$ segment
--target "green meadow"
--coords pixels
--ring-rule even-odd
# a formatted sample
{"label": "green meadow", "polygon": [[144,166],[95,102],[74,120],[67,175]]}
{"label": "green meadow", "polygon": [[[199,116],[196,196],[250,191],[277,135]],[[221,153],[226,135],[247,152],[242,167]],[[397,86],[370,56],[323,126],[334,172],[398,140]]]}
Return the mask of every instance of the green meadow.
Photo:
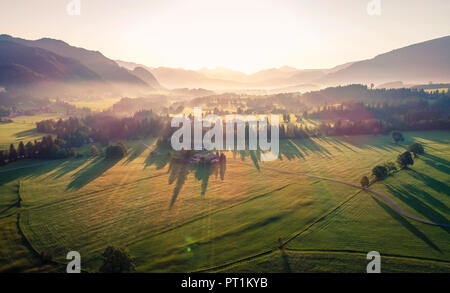
{"label": "green meadow", "polygon": [[[411,169],[398,171],[382,181],[373,184],[371,188],[385,195],[402,209],[413,215],[436,222],[449,224],[450,163],[449,132],[431,132],[404,132],[406,142],[396,145],[386,136],[363,136],[284,140],[280,142],[281,159],[273,162],[260,162],[256,152],[227,153],[227,164],[203,168],[173,163],[165,154],[168,150],[159,150],[162,155],[154,156],[140,141],[127,141],[128,156],[119,161],[109,161],[100,156],[88,156],[88,145],[82,149],[83,158],[55,161],[23,161],[0,168],[0,271],[32,271],[38,261],[35,253],[50,252],[57,263],[64,263],[67,251],[76,250],[81,253],[83,270],[96,272],[101,264],[100,255],[108,245],[127,247],[136,259],[137,272],[233,271],[237,272],[364,272],[367,261],[364,256],[372,249],[382,254],[382,271],[401,272],[450,272],[450,228],[422,224],[401,216],[380,198],[350,186],[276,171],[302,172],[358,184],[362,175],[369,175],[372,168],[387,161],[395,161],[398,154],[414,141],[424,143],[426,154],[417,158]],[[154,147],[155,139],[146,139],[145,143]],[[278,248],[280,240],[285,244],[282,250]],[[47,266],[40,270],[57,270]]]}
{"label": "green meadow", "polygon": [[36,127],[36,122],[48,119],[57,119],[62,116],[59,114],[39,114],[41,115],[25,116],[21,116],[13,118],[12,119],[13,122],[0,122],[0,149],[8,149],[11,143],[18,144],[21,140],[25,143],[29,141],[33,141],[36,139],[41,139],[44,134],[37,132]]}

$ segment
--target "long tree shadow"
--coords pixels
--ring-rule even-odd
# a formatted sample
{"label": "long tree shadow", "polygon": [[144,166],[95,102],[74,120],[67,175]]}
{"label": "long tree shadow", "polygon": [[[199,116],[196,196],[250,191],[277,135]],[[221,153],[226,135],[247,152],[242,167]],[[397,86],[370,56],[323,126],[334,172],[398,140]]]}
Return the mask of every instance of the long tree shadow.
{"label": "long tree shadow", "polygon": [[281,249],[281,255],[283,263],[283,272],[290,273],[292,273],[291,267],[289,262],[289,258],[284,249]]}
{"label": "long tree shadow", "polygon": [[164,168],[169,163],[171,159],[169,155],[167,154],[153,155],[155,154],[148,154],[150,155],[146,158],[145,163],[144,169],[150,166],[155,166],[156,168],[156,170],[160,170]]}
{"label": "long tree shadow", "polygon": [[450,210],[448,206],[444,203],[425,191],[417,188],[414,186],[410,184],[406,184],[401,187],[404,188],[406,192],[413,195],[413,196],[421,198],[434,207],[443,213],[447,215],[450,215]]}
{"label": "long tree shadow", "polygon": [[292,140],[287,139],[284,139],[280,140],[280,152],[279,159],[282,160],[285,158],[290,161],[296,159],[304,159],[305,155],[301,152],[300,151],[296,144],[292,142]]}
{"label": "long tree shadow", "polygon": [[334,144],[341,147],[345,149],[354,152],[358,152],[351,147],[344,143],[339,139],[335,137],[326,137],[328,138],[321,139],[321,140],[326,142],[331,145]]}
{"label": "long tree shadow", "polygon": [[131,149],[130,153],[125,160],[122,165],[126,165],[130,163],[141,155],[147,148],[146,146],[142,144],[137,144],[139,145],[135,146]]}
{"label": "long tree shadow", "polygon": [[16,162],[3,167],[0,170],[0,186],[20,178],[33,178],[41,176],[50,173],[64,164],[65,160],[41,160],[37,161],[32,160],[22,161],[20,162],[26,162],[26,164],[17,166]]}
{"label": "long tree shadow", "polygon": [[189,173],[194,172],[195,179],[201,182],[201,196],[203,197],[206,193],[211,175],[215,175],[217,179],[220,173],[221,180],[223,181],[225,176],[226,168],[226,161],[219,163],[211,165],[204,166],[190,165],[191,164],[177,162],[176,160],[170,159],[169,162],[169,167],[168,169],[169,177],[168,181],[169,185],[175,184],[170,204],[170,208],[172,208],[176,201],[180,193],[182,188],[186,181]]}
{"label": "long tree shadow", "polygon": [[447,174],[450,174],[450,161],[447,160],[433,155],[431,154],[425,153],[427,154],[423,154],[420,158],[428,165],[436,169],[437,170]]}
{"label": "long tree shadow", "polygon": [[[15,133],[14,136],[18,139],[26,139],[26,138],[35,136],[39,134],[36,129],[28,129],[30,130],[26,130]],[[26,143],[25,141],[24,143]]]}
{"label": "long tree shadow", "polygon": [[70,182],[66,188],[66,190],[78,190],[96,179],[102,175],[108,170],[114,166],[120,160],[112,160],[102,157],[98,157],[94,159],[86,166],[72,175],[73,180]]}
{"label": "long tree shadow", "polygon": [[49,172],[49,173],[46,177],[46,179],[57,179],[77,169],[89,160],[85,158],[79,158],[77,159],[70,159],[63,162],[60,166],[61,167],[55,168],[55,172]]}
{"label": "long tree shadow", "polygon": [[196,168],[195,174],[195,178],[199,181],[201,181],[201,193],[202,197],[205,195],[210,177],[218,168],[216,164],[215,165]]}
{"label": "long tree shadow", "polygon": [[413,234],[420,239],[425,242],[428,246],[437,251],[440,253],[442,253],[441,249],[422,232],[413,225],[406,219],[395,211],[389,206],[375,197],[375,196],[371,195],[372,199],[382,208],[393,218],[401,224]]}
{"label": "long tree shadow", "polygon": [[411,168],[409,174],[416,179],[421,181],[427,186],[439,193],[442,193],[448,195],[450,194],[450,187],[446,184],[443,182],[437,180],[423,173],[421,173]]}
{"label": "long tree shadow", "polygon": [[[448,220],[438,212],[431,208],[415,197],[410,194],[407,189],[401,189],[390,185],[386,185],[389,191],[396,197],[412,208],[420,214],[428,219],[433,222],[444,224],[448,224]],[[450,233],[450,227],[440,226],[438,227],[442,229],[449,233]]]}
{"label": "long tree shadow", "polygon": [[302,138],[304,139],[300,139],[292,140],[292,141],[299,150],[306,154],[311,153],[319,153],[327,157],[331,157],[332,155],[330,151],[326,148],[319,144],[313,139],[309,138]]}
{"label": "long tree shadow", "polygon": [[225,177],[226,169],[226,160],[222,162],[219,165],[219,171],[221,180],[223,181]]}
{"label": "long tree shadow", "polygon": [[185,164],[178,163],[173,160],[170,160],[169,169],[168,171],[170,175],[169,176],[169,185],[170,185],[175,182],[175,188],[174,188],[170,204],[170,208],[172,208],[177,199],[178,196],[181,190],[181,189],[185,182],[189,173],[189,165]]}

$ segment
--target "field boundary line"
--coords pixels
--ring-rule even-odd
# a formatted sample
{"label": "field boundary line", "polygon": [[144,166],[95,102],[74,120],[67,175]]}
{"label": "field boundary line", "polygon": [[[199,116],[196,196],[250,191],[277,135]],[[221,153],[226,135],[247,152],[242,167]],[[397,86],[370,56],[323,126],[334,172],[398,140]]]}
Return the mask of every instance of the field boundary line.
{"label": "field boundary line", "polygon": [[190,273],[205,273],[205,272],[217,270],[222,269],[227,267],[232,266],[236,264],[248,261],[273,253],[277,249],[271,249],[266,251],[241,259],[215,267],[198,270],[189,272]]}
{"label": "field boundary line", "polygon": [[265,193],[259,194],[253,197],[243,201],[234,204],[221,209],[216,210],[212,212],[197,216],[197,217],[193,218],[188,221],[167,229],[159,232],[149,237],[147,237],[143,238],[143,237],[136,239],[128,244],[129,245],[135,244],[141,241],[152,238],[156,237],[165,233],[170,232],[177,229],[203,219],[209,216],[214,215],[220,212],[230,209],[257,199],[268,195],[274,192],[280,191],[296,183],[290,183],[288,184]]}
{"label": "field boundary line", "polygon": [[[294,252],[326,252],[339,253],[358,254],[367,255],[367,252],[354,250],[344,250],[346,249],[341,250],[335,249],[337,250],[331,249],[302,249],[288,248],[284,248],[284,250]],[[382,256],[390,257],[395,258],[401,258],[419,260],[433,262],[437,262],[446,263],[450,264],[450,260],[436,259],[432,258],[408,256],[404,255],[393,254],[389,254],[383,253]]]}
{"label": "field boundary line", "polygon": [[[363,187],[352,183],[334,179],[330,178],[312,175],[300,172],[286,171],[260,165],[260,168],[284,174],[288,174],[307,177],[312,178],[329,181],[350,186],[358,189],[367,191],[381,198],[386,202],[396,211],[402,215],[415,221],[430,225],[446,227],[450,227],[450,224],[437,223],[414,216],[406,212],[401,209],[386,196],[376,191],[369,188]],[[252,166],[251,164],[240,161],[242,162],[239,163]],[[239,162],[237,159],[232,161]]]}
{"label": "field boundary line", "polygon": [[[305,228],[298,232],[292,236],[286,241],[281,244],[281,247],[283,247],[283,250],[286,244],[306,231],[310,228],[317,223],[321,221],[326,217],[344,205],[352,199],[358,194],[362,191],[361,190],[349,196],[346,200],[330,211],[320,217],[312,223]],[[226,264],[221,265],[216,267],[204,269],[196,271],[191,271],[194,273],[198,273],[217,270],[223,268],[224,268],[240,263],[258,258],[262,256],[270,254],[277,250],[277,249],[273,248],[273,249],[268,250],[252,256],[236,260]]]}

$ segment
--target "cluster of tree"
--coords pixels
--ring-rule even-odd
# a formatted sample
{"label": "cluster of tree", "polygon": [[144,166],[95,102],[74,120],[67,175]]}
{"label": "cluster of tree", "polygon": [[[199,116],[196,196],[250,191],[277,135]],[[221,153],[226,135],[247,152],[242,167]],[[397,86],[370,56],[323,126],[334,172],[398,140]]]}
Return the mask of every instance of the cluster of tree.
{"label": "cluster of tree", "polygon": [[110,145],[106,148],[105,155],[106,153],[106,158],[113,160],[118,160],[123,158],[127,153],[127,149],[124,143],[120,142],[114,145]]}
{"label": "cluster of tree", "polygon": [[21,141],[19,144],[17,150],[13,143],[10,145],[9,150],[0,150],[0,165],[3,165],[17,161],[25,159],[59,159],[71,157],[78,157],[79,155],[77,151],[69,146],[66,141],[58,138],[56,139],[49,135],[50,136],[44,136],[41,141],[34,140],[34,142],[30,141],[25,144]]}
{"label": "cluster of tree", "polygon": [[378,120],[374,119],[368,120],[361,120],[357,121],[343,120],[337,120],[334,124],[322,122],[318,127],[319,131],[319,135],[324,136],[354,135],[373,134],[378,134],[385,133],[382,122]]}
{"label": "cluster of tree", "polygon": [[102,264],[99,270],[102,273],[131,273],[135,271],[135,258],[131,255],[127,249],[121,247],[117,248],[112,246],[107,247],[102,255]]}
{"label": "cluster of tree", "polygon": [[398,101],[406,99],[435,99],[446,96],[449,94],[432,92],[432,93],[427,92],[422,89],[412,89],[408,88],[392,89],[369,89],[366,85],[354,84],[354,85],[331,87],[317,91],[309,92],[302,95],[302,99],[306,102],[313,105],[335,104],[348,101],[379,102]]}
{"label": "cluster of tree", "polygon": [[161,95],[150,95],[145,97],[139,98],[123,98],[112,106],[112,113],[125,113],[132,114],[139,111],[147,110],[160,111],[167,112],[169,108],[165,107],[168,103],[168,99],[167,96]]}
{"label": "cluster of tree", "polygon": [[355,102],[352,101],[348,102],[344,102],[340,104],[334,105],[330,105],[318,106],[315,111],[308,114],[308,117],[312,119],[318,119],[326,121],[330,121],[345,120],[353,121],[370,120],[374,118],[365,105],[361,102]]}
{"label": "cluster of tree", "polygon": [[373,168],[372,171],[372,175],[378,180],[380,180],[384,178],[391,173],[397,170],[397,168],[394,162],[389,161],[389,162],[384,163],[383,165],[379,165]]}
{"label": "cluster of tree", "polygon": [[11,112],[10,109],[7,108],[3,106],[0,106],[0,119],[4,117],[5,117],[9,116]]}
{"label": "cluster of tree", "polygon": [[[414,164],[413,154],[415,158],[420,154],[424,154],[424,147],[419,143],[414,143],[408,147],[408,151],[406,151],[398,155],[396,163],[392,162],[387,162],[382,165],[378,165],[372,169],[372,174],[376,180],[380,180],[386,177],[392,172],[397,171],[397,164],[401,170],[402,169],[406,168],[410,165]],[[365,175],[361,180],[361,186],[367,187],[369,185],[368,180],[365,179]]]}
{"label": "cluster of tree", "polygon": [[343,134],[347,135],[358,134],[370,134],[387,133],[395,129],[400,130],[450,130],[450,96],[443,96],[432,100],[427,100],[423,99],[415,100],[408,99],[386,103],[372,103],[368,104],[351,102],[347,102],[337,105],[318,107],[317,110],[308,114],[308,118],[319,119],[329,122],[324,122],[320,129],[324,135],[336,135]]}
{"label": "cluster of tree", "polygon": [[[231,93],[225,93],[223,94],[197,98],[190,101],[188,105],[192,107],[197,107],[201,106],[214,109],[213,113],[218,115],[237,114],[276,114],[301,113],[306,110],[307,106],[302,100],[300,93],[289,93],[263,96],[251,95],[239,95]],[[227,110],[220,110],[226,108],[236,108],[234,112]]]}
{"label": "cluster of tree", "polygon": [[84,144],[97,141],[105,145],[112,140],[117,140],[136,139],[144,137],[152,136],[156,137],[162,135],[170,129],[170,125],[168,117],[161,117],[155,114],[151,111],[142,111],[135,113],[133,117],[121,118],[103,113],[99,113],[88,116],[84,118],[77,118],[71,117],[66,120],[53,120],[53,119],[41,121],[36,123],[38,131],[46,133],[56,134],[58,138],[65,140],[71,146],[78,147]]}
{"label": "cluster of tree", "polygon": [[316,137],[321,136],[323,132],[320,128],[309,128],[300,124],[290,124],[284,125],[286,124],[280,124],[279,129],[279,136],[281,139],[288,138],[292,139],[295,138],[301,138]]}

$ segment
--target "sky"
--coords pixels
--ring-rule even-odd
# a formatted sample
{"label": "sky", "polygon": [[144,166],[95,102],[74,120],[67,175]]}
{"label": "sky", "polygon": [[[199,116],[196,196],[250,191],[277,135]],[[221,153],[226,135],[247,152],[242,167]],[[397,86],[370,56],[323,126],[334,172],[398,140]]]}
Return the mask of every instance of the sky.
{"label": "sky", "polygon": [[[134,62],[153,67],[164,66],[192,69],[225,67],[249,73],[264,69],[287,65],[301,69],[328,68],[351,61],[366,59],[397,48],[450,34],[450,0],[133,0],[0,0],[0,33],[28,39],[47,37],[64,40],[72,45],[102,52],[108,58]],[[70,15],[67,10],[67,4],[80,1],[80,15]],[[381,6],[372,6],[371,13],[367,11],[368,3],[380,2]]]}

